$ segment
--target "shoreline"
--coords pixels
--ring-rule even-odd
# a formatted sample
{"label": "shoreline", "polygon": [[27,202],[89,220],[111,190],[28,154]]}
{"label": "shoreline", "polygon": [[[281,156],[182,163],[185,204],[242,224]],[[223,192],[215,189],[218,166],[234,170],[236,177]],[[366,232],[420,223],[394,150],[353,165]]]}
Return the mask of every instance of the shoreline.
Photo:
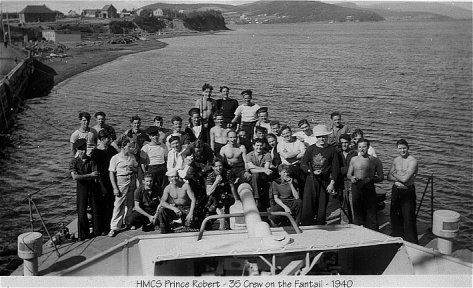
{"label": "shoreline", "polygon": [[111,44],[104,41],[90,41],[92,44],[82,41],[86,45],[70,47],[65,52],[68,57],[60,58],[49,58],[37,59],[42,63],[54,69],[57,74],[54,77],[54,84],[55,86],[76,75],[99,66],[113,61],[122,56],[165,48],[168,44],[162,41],[163,39],[188,36],[194,36],[209,35],[219,31],[213,32],[187,32],[156,36],[154,35],[144,40],[138,40],[129,44]]}

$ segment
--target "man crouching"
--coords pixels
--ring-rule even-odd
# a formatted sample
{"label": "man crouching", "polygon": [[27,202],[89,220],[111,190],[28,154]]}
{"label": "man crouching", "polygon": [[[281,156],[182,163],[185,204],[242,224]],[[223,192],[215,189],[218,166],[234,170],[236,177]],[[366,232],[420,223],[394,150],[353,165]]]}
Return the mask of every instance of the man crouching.
{"label": "man crouching", "polygon": [[169,178],[169,185],[165,187],[158,212],[161,233],[163,234],[171,232],[171,225],[174,220],[181,221],[185,220],[185,226],[188,228],[192,221],[196,202],[195,196],[192,190],[188,184],[183,182],[179,177],[176,169],[170,169],[166,174]]}
{"label": "man crouching", "polygon": [[135,190],[134,195],[134,206],[133,211],[129,218],[126,219],[127,225],[133,230],[142,226],[143,231],[146,232],[153,231],[158,221],[158,206],[160,202],[158,192],[155,188],[153,184],[153,175],[150,173],[146,173],[144,176],[144,180],[142,185]]}

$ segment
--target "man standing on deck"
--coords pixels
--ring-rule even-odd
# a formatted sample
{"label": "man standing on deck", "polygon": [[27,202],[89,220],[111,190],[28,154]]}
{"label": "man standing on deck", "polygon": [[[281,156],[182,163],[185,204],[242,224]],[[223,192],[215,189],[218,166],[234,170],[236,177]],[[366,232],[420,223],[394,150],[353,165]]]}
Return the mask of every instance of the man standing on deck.
{"label": "man standing on deck", "polygon": [[414,183],[418,170],[418,162],[409,152],[409,146],[406,140],[400,138],[396,144],[399,154],[399,156],[394,159],[388,176],[388,180],[394,182],[392,189],[391,204],[390,213],[392,232],[391,236],[401,237],[405,240],[416,244],[418,243],[417,234],[415,209],[416,207],[416,196]]}
{"label": "man standing on deck", "polygon": [[95,113],[94,117],[96,118],[97,124],[93,127],[92,128],[99,132],[102,130],[105,130],[111,139],[113,141],[109,144],[119,153],[120,149],[115,142],[114,142],[117,138],[115,130],[112,126],[105,123],[106,119],[106,115],[104,112],[100,111]]}
{"label": "man standing on deck", "polygon": [[79,114],[80,126],[77,130],[73,132],[70,138],[71,148],[72,153],[75,158],[77,151],[74,144],[78,139],[86,139],[87,147],[87,155],[90,156],[91,152],[96,147],[97,143],[97,131],[89,126],[90,122],[91,116],[88,112],[80,112]]}
{"label": "man standing on deck", "polygon": [[211,98],[212,94],[213,88],[210,84],[206,83],[202,87],[202,97],[196,100],[195,108],[199,108],[201,117],[203,122],[203,126],[209,131],[214,125],[213,119],[213,115],[217,108],[217,104],[215,99]]}
{"label": "man standing on deck", "polygon": [[237,100],[229,97],[229,91],[230,89],[226,86],[221,86],[220,91],[222,95],[222,99],[220,99],[216,100],[217,107],[217,111],[221,111],[223,116],[223,122],[222,127],[225,128],[233,128],[231,122],[234,117],[234,113],[237,108],[238,108],[239,104]]}
{"label": "man standing on deck", "polygon": [[352,194],[353,210],[353,222],[357,225],[362,225],[367,228],[377,231],[378,230],[376,197],[375,184],[383,181],[384,177],[383,172],[382,162],[377,158],[368,154],[368,151],[370,143],[367,139],[361,138],[357,143],[358,151],[358,155],[352,158],[350,162],[347,174],[348,179],[352,182],[351,190]]}
{"label": "man standing on deck", "polygon": [[[332,196],[335,192],[335,182],[338,177],[339,169],[339,165],[338,156],[333,146],[327,144],[328,135],[331,133],[325,125],[316,125],[313,129],[313,133],[317,140],[315,144],[308,147],[301,161],[301,170],[308,173],[305,184],[303,196],[301,223],[303,225],[326,225],[326,211],[330,193]],[[315,223],[313,218],[317,215]]]}
{"label": "man standing on deck", "polygon": [[77,151],[77,155],[70,161],[69,170],[73,179],[77,182],[77,202],[78,224],[78,236],[81,241],[85,240],[91,237],[89,229],[89,223],[87,215],[87,206],[89,201],[92,208],[92,215],[93,227],[95,236],[100,236],[102,232],[101,229],[103,225],[101,225],[99,214],[97,185],[99,174],[96,163],[88,156],[86,155],[87,141],[83,138],[79,138],[73,144],[73,148]]}
{"label": "man standing on deck", "polygon": [[349,127],[341,122],[341,113],[337,111],[331,113],[331,118],[332,122],[331,131],[332,132],[328,140],[329,145],[338,144],[340,143],[340,136],[343,134],[348,134],[350,131]]}
{"label": "man standing on deck", "polygon": [[259,105],[252,102],[252,90],[245,90],[240,93],[244,99],[244,103],[237,108],[235,112],[235,116],[232,120],[232,124],[237,124],[237,130],[245,130],[249,139],[253,139],[254,128],[258,119],[257,116],[257,112],[260,108]]}

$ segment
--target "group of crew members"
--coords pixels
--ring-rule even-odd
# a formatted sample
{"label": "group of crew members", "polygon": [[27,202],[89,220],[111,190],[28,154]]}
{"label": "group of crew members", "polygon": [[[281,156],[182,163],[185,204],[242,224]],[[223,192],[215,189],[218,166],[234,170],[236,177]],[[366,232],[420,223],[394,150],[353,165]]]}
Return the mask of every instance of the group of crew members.
{"label": "group of crew members", "polygon": [[[299,131],[293,132],[292,128],[269,118],[269,109],[254,103],[251,89],[242,91],[243,104],[229,97],[230,88],[224,86],[220,87],[221,99],[212,98],[213,86],[204,83],[202,93],[189,113],[188,125],[184,128],[182,117],[172,116],[170,128],[165,128],[163,117],[155,116],[152,126],[142,129],[140,116],[130,117],[131,128],[118,136],[112,126],[106,124],[106,113],[95,112],[96,126],[90,127],[91,114],[84,112],[79,113],[80,126],[70,137],[73,158],[70,163],[70,172],[77,185],[78,236],[81,240],[102,235],[116,236],[121,230],[141,228],[145,231],[153,231],[158,226],[162,234],[198,228],[207,215],[229,213],[229,207],[239,200],[237,189],[241,183],[250,183],[258,211],[283,211],[291,214],[298,225],[326,225],[328,201],[336,201],[346,222],[378,230],[375,184],[384,180],[383,167],[374,150],[359,128],[352,130],[340,120],[342,116],[338,111],[331,114],[331,128],[319,123],[312,128],[308,120],[303,119],[298,122]],[[417,160],[410,155],[408,142],[401,138],[395,143],[400,155],[394,161],[386,179],[393,182],[391,202],[391,216],[392,234],[417,244],[415,209],[416,197],[414,183],[417,172]],[[271,215],[266,220],[273,226],[287,225],[285,217]],[[227,220],[220,218],[213,224],[222,230],[229,229]],[[89,206],[92,214],[92,233],[87,215]]]}

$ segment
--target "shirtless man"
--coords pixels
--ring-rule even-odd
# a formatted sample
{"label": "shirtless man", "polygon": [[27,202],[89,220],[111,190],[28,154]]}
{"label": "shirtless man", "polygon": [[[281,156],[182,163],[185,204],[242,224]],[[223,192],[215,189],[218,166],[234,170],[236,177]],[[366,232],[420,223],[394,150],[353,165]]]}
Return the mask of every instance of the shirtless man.
{"label": "shirtless man", "polygon": [[219,155],[220,149],[227,143],[226,134],[227,133],[229,129],[227,129],[223,127],[224,119],[223,113],[221,111],[217,111],[215,115],[215,126],[210,129],[210,141],[211,149],[214,151],[215,155]]}
{"label": "shirtless man", "polygon": [[418,170],[418,162],[409,152],[409,146],[406,140],[402,139],[395,142],[400,156],[396,157],[393,161],[390,171],[388,175],[388,180],[394,182],[392,190],[390,214],[392,231],[392,236],[401,237],[405,240],[417,244],[418,242],[417,235],[415,210],[416,206],[416,196],[414,183]]}
{"label": "shirtless man", "polygon": [[210,84],[206,83],[202,86],[202,97],[196,100],[195,108],[199,108],[201,112],[201,116],[203,123],[204,127],[210,129],[214,125],[212,117],[217,107],[216,100],[212,98],[211,97],[213,89],[213,88]]}
{"label": "shirtless man", "polygon": [[227,133],[227,137],[228,141],[226,145],[222,147],[220,151],[220,155],[231,168],[231,172],[236,180],[238,177],[240,181],[245,182],[249,181],[251,178],[251,174],[246,171],[246,149],[244,145],[237,143],[237,133],[233,130],[229,130]]}
{"label": "shirtless man", "polygon": [[350,160],[349,168],[347,173],[347,177],[352,183],[351,189],[352,193],[353,211],[353,222],[357,225],[362,225],[367,228],[377,231],[378,229],[377,216],[376,193],[374,183],[382,182],[384,178],[382,165],[381,161],[377,158],[368,154],[369,145],[369,141],[363,138],[357,141],[358,155],[354,157]]}
{"label": "shirtless man", "polygon": [[160,225],[161,234],[163,234],[171,232],[171,223],[174,220],[181,221],[184,219],[186,228],[187,226],[188,228],[192,221],[196,202],[196,199],[192,190],[188,184],[180,180],[176,169],[170,169],[166,174],[169,178],[170,183],[164,190],[159,209],[158,214]]}

